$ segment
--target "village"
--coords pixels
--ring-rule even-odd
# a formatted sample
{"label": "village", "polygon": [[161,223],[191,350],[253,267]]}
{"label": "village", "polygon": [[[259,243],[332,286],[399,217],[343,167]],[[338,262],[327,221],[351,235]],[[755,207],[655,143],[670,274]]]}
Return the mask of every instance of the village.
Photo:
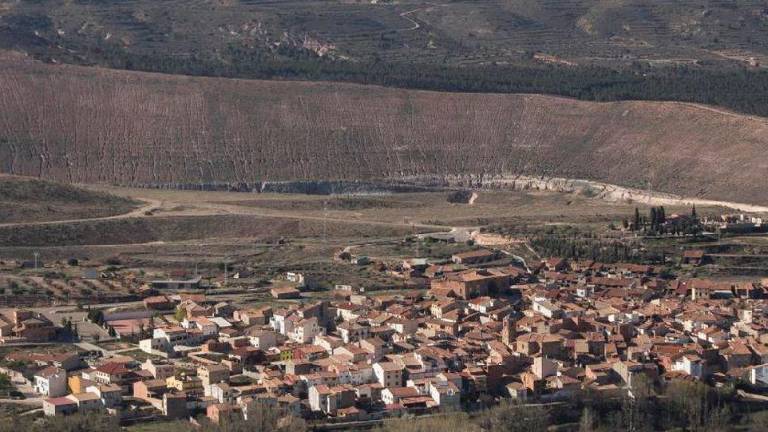
{"label": "village", "polygon": [[[210,281],[189,271],[117,278],[118,272],[86,270],[76,283],[127,284],[134,296],[113,300],[119,303],[80,302],[77,307],[65,304],[0,309],[0,371],[11,384],[2,401],[29,405],[52,417],[98,411],[118,417],[123,425],[172,419],[218,422],[232,416],[247,419],[266,409],[316,426],[376,424],[384,419],[474,409],[502,399],[522,404],[560,401],[589,390],[606,398],[623,396],[639,379],[651,382],[699,381],[718,386],[738,384],[745,397],[763,398],[768,389],[768,322],[765,301],[768,280],[737,278],[730,280],[663,276],[659,266],[634,263],[610,263],[554,257],[524,262],[491,247],[472,246],[445,259],[411,257],[385,270],[412,289],[371,293],[352,285],[336,285],[322,297],[312,297],[314,281],[300,272],[287,272],[260,289],[262,301],[245,305],[223,285],[238,280],[239,274],[220,275],[213,290]],[[355,255],[344,249],[334,257],[350,266],[383,266],[369,257]],[[673,259],[687,269],[703,265],[705,254],[699,250],[688,250]]]}

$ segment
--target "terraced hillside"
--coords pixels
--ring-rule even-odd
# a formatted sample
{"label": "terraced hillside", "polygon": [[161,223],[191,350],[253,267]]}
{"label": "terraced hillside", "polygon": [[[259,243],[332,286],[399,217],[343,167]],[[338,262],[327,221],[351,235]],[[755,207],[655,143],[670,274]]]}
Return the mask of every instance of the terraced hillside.
{"label": "terraced hillside", "polygon": [[768,60],[768,8],[763,0],[487,0],[481,2],[470,0],[405,0],[394,2],[360,2],[345,0],[285,0],[278,2],[262,0],[132,0],[128,1],[92,0],[64,1],[55,0],[19,1],[0,0],[0,47],[26,50],[61,60],[100,62],[119,51],[167,56],[219,55],[231,45],[261,49],[304,47],[354,59],[378,58],[396,60],[472,63],[519,59],[532,52],[544,52],[580,62],[605,61],[615,62],[639,59],[663,61],[686,61],[752,57]]}
{"label": "terraced hillside", "polygon": [[768,121],[703,107],[676,103],[638,102],[592,103],[544,96],[442,93],[402,90],[344,84],[232,80],[167,76],[67,66],[46,66],[12,57],[0,62],[0,171],[72,182],[97,182],[142,185],[269,181],[301,179],[398,179],[410,176],[473,174],[477,175],[526,174],[590,179],[637,187],[646,187],[687,195],[768,204],[764,179],[768,169],[764,153],[768,145]]}

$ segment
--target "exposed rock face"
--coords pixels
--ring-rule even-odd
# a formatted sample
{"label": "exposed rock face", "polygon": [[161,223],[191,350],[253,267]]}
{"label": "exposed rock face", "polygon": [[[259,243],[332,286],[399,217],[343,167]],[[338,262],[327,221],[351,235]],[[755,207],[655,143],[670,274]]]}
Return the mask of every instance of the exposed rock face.
{"label": "exposed rock face", "polygon": [[546,176],[550,184],[567,181],[553,178],[579,178],[643,189],[650,188],[682,195],[768,204],[768,191],[764,181],[768,168],[764,153],[768,145],[768,120],[679,103],[645,102],[594,103],[542,96],[438,93],[327,83],[245,81],[167,76],[62,66],[50,66],[0,59],[0,171],[73,182],[197,188],[228,188],[236,190],[313,191],[327,192],[335,187],[368,189],[371,181],[386,180],[426,186],[450,184],[495,187],[517,175]]}

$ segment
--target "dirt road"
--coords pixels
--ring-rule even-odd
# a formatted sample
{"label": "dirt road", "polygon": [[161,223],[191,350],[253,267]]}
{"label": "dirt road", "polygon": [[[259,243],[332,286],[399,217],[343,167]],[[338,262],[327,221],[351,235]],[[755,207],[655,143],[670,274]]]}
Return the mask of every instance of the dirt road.
{"label": "dirt road", "polygon": [[[492,178],[483,179],[481,187],[499,187],[517,190],[542,190],[565,193],[579,193],[599,199],[616,202],[621,201],[631,201],[649,205],[683,206],[716,207],[724,207],[743,212],[756,213],[768,213],[768,206],[725,201],[685,197],[677,195],[649,190],[643,190],[590,180],[553,177],[538,177],[519,175],[506,175]],[[466,179],[457,178],[458,184]],[[449,185],[451,184],[451,179],[447,178]]]}
{"label": "dirt road", "polygon": [[86,222],[142,217],[146,217],[147,214],[159,209],[162,203],[158,200],[143,198],[134,198],[145,202],[145,204],[127,213],[117,215],[94,218],[86,218],[62,220],[34,222],[0,223],[0,228],[7,227],[13,227],[34,226],[47,225],[68,224]]}

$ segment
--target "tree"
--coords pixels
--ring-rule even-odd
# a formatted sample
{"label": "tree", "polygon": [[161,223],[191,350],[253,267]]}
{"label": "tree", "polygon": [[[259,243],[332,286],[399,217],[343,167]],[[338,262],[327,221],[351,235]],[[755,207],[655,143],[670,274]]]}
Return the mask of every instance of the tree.
{"label": "tree", "polygon": [[596,430],[597,426],[597,420],[594,413],[592,409],[588,407],[586,407],[582,410],[582,414],[579,423],[579,432],[592,432]]}
{"label": "tree", "polygon": [[490,430],[494,432],[545,432],[549,426],[549,412],[544,408],[540,406],[525,406],[511,402],[503,401],[502,403],[490,410],[480,423],[483,429]]}
{"label": "tree", "polygon": [[179,322],[183,321],[186,316],[186,311],[185,309],[181,307],[177,307],[174,314],[174,317],[177,322]]}
{"label": "tree", "polygon": [[414,420],[405,418],[385,421],[383,425],[376,430],[379,432],[433,432],[437,431],[446,432],[479,432],[480,428],[470,420],[467,414],[463,413],[457,413],[446,416],[423,418]]}
{"label": "tree", "polygon": [[12,416],[6,421],[0,422],[0,432],[16,432],[20,431],[31,432],[78,432],[82,431],[93,432],[111,432],[120,430],[119,420],[116,416],[112,416],[99,412],[89,412],[87,415],[78,413],[68,416],[60,416],[40,418],[35,416]]}
{"label": "tree", "polygon": [[651,207],[650,212],[650,217],[651,231],[655,232],[656,231],[657,231],[658,218],[657,211],[655,207]]}
{"label": "tree", "polygon": [[90,310],[87,315],[88,319],[89,320],[94,323],[101,325],[104,323],[104,316],[102,311],[100,310]]}
{"label": "tree", "polygon": [[640,230],[641,220],[641,218],[639,210],[636,206],[635,210],[634,221],[634,228],[635,232]]}
{"label": "tree", "polygon": [[205,432],[305,432],[307,429],[307,425],[302,419],[294,417],[290,415],[285,415],[281,410],[264,407],[255,406],[249,407],[247,420],[246,421],[240,413],[231,413],[227,415],[222,415],[218,424],[207,422],[202,425],[200,431]]}

